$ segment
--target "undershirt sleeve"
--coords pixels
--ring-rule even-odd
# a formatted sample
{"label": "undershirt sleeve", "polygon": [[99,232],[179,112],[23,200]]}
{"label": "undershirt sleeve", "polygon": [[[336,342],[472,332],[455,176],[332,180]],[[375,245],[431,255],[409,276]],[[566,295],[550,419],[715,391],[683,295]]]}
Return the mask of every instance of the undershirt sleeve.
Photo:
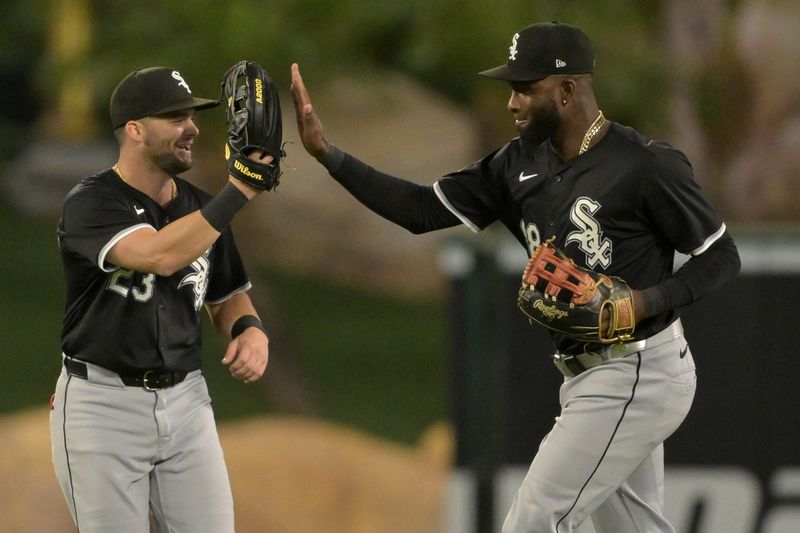
{"label": "undershirt sleeve", "polygon": [[692,256],[673,276],[650,288],[641,292],[645,302],[645,316],[653,316],[667,310],[688,305],[702,298],[716,290],[737,275],[741,267],[741,262],[735,243],[727,231],[700,254]]}
{"label": "undershirt sleeve", "polygon": [[420,185],[379,171],[356,158],[333,146],[331,152],[320,161],[343,187],[360,202],[375,213],[415,234],[419,234],[458,225],[462,222],[443,205],[435,193],[433,187]]}

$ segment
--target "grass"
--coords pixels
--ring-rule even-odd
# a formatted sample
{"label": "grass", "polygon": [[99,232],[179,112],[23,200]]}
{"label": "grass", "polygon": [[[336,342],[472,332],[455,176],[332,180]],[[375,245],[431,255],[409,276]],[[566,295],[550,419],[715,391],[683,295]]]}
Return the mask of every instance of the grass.
{"label": "grass", "polygon": [[[413,442],[429,424],[447,417],[444,360],[444,319],[441,306],[407,301],[367,291],[357,291],[338,285],[263,269],[251,268],[255,284],[269,284],[273,307],[281,311],[282,323],[291,325],[281,338],[288,342],[314,398],[314,415],[398,441]],[[27,218],[0,204],[0,281],[4,298],[0,334],[4,370],[0,374],[0,413],[36,406],[46,407],[60,368],[59,336],[64,300],[63,278],[55,235],[56,218]],[[224,420],[260,413],[279,412],[258,387],[242,385],[229,377],[225,368],[217,362],[224,350],[224,342],[214,334],[206,320],[204,366],[218,419]],[[272,358],[281,356],[280,346],[272,346]]]}
{"label": "grass", "polygon": [[49,219],[30,219],[18,216],[8,207],[0,204],[0,247],[2,258],[0,262],[0,285],[3,296],[2,315],[0,322],[0,345],[2,349],[3,370],[0,374],[0,413],[37,405],[46,408],[60,368],[59,334],[64,298],[63,283],[57,248],[55,228],[57,221]]}
{"label": "grass", "polygon": [[358,291],[313,280],[271,274],[274,294],[281,309],[291,318],[296,346],[301,362],[314,386],[318,410],[324,418],[364,429],[402,441],[412,441],[430,424],[445,417],[444,360],[444,322],[440,306],[399,300],[365,291]]}

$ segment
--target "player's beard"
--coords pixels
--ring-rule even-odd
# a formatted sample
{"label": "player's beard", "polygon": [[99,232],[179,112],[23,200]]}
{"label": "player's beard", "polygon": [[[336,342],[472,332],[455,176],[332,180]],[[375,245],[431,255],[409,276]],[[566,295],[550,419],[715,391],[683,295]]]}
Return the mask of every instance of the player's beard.
{"label": "player's beard", "polygon": [[529,153],[533,153],[540,144],[552,138],[559,128],[561,121],[555,102],[551,100],[548,104],[536,111],[535,117],[520,133],[520,139],[524,147]]}
{"label": "player's beard", "polygon": [[174,152],[175,147],[165,142],[157,151],[152,145],[148,146],[152,151],[151,159],[154,164],[168,174],[173,175],[177,175],[190,169],[192,165],[191,159],[185,161],[178,157]]}
{"label": "player's beard", "polygon": [[165,172],[171,175],[176,175],[191,169],[191,162],[184,161],[180,159],[172,153],[163,153],[161,154],[156,154],[152,157],[152,161]]}

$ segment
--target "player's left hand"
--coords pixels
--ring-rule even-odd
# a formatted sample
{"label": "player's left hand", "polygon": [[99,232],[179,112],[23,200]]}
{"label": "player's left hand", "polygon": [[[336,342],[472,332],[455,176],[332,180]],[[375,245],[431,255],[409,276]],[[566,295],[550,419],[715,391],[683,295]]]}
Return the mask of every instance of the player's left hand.
{"label": "player's left hand", "polygon": [[[228,178],[229,182],[239,189],[249,200],[251,200],[266,190],[264,189],[260,189],[246,183],[229,174]],[[263,150],[259,149],[255,149],[247,153],[247,157],[251,160],[262,165],[269,165],[273,163],[274,157]]]}
{"label": "player's left hand", "polygon": [[633,337],[636,321],[632,290],[622,278],[606,276],[577,265],[564,252],[553,245],[554,236],[539,245],[534,251],[524,271],[521,287],[518,296],[518,307],[529,319],[561,335],[577,341],[608,344],[628,341]]}
{"label": "player's left hand", "polygon": [[[631,288],[631,298],[635,316],[639,322],[644,318],[646,318],[644,300],[640,291]],[[611,312],[609,308],[605,308],[602,313],[601,318],[601,331],[608,331],[610,324],[611,316]]]}
{"label": "player's left hand", "polygon": [[[225,154],[230,179],[241,181],[255,189],[271,190],[278,185],[281,174],[280,161],[285,155],[282,148],[282,116],[277,89],[271,77],[258,63],[250,61],[239,61],[226,71],[222,83],[222,93],[220,99],[225,108],[228,126]],[[250,157],[251,149],[258,149],[272,156],[270,163],[265,163],[262,159]]]}
{"label": "player's left hand", "polygon": [[265,371],[268,361],[268,339],[264,332],[257,328],[251,327],[244,331],[230,342],[221,363],[229,366],[229,371],[234,378],[245,383],[252,383],[259,379]]}

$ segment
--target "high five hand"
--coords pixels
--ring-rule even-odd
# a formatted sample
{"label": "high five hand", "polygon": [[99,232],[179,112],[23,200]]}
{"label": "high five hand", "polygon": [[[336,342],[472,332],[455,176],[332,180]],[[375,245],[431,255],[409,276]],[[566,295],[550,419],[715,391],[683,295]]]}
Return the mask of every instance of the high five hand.
{"label": "high five hand", "polygon": [[323,134],[322,124],[311,103],[310,98],[301,75],[298,64],[294,63],[291,67],[291,76],[292,82],[290,87],[292,94],[296,115],[298,130],[303,146],[310,155],[318,159],[327,155],[330,150],[330,144]]}

